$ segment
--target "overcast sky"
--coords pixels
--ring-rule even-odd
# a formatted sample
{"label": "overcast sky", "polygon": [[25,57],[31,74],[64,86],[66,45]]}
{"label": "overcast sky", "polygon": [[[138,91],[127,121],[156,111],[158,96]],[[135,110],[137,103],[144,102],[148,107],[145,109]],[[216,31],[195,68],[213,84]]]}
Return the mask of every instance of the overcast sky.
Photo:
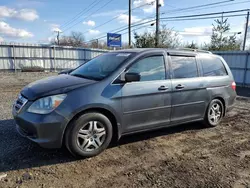
{"label": "overcast sky", "polygon": [[[127,25],[128,19],[128,0],[99,0],[98,4],[92,9],[87,12],[86,10],[91,7],[91,4],[98,1],[94,0],[1,0],[0,5],[0,41],[27,43],[45,43],[55,37],[55,31],[62,31],[64,36],[73,31],[79,31],[84,33],[86,40],[90,40],[102,36],[106,33]],[[250,0],[237,0],[213,6],[191,10],[179,11],[177,12],[174,10],[195,6],[224,1],[222,0],[168,0],[164,2],[160,0],[162,5],[161,10],[162,14],[161,17],[189,15],[192,14],[199,14],[232,10],[250,8]],[[160,24],[167,24],[167,28],[173,28],[179,35],[183,42],[189,42],[193,41],[200,44],[209,41],[212,27],[213,19],[206,20],[165,21]],[[155,16],[155,5],[147,5],[133,10],[132,22],[138,22],[145,19],[149,20],[151,16]],[[229,18],[231,26],[231,34],[235,32],[243,32],[245,20],[245,16]],[[133,0],[133,8],[142,6],[154,0]],[[144,28],[136,31],[141,32],[146,30],[153,31],[156,27],[148,25]],[[96,27],[115,17],[116,19],[100,27]],[[127,33],[122,36],[123,41],[127,42]],[[72,18],[77,18],[72,22]],[[243,35],[238,35],[239,39]],[[127,32],[122,30],[122,33]]]}

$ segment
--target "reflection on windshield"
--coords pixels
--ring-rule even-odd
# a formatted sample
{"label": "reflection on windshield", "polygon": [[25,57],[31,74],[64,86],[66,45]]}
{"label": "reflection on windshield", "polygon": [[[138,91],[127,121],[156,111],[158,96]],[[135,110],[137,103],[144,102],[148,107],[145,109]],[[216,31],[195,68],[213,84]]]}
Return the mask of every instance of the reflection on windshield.
{"label": "reflection on windshield", "polygon": [[108,53],[101,55],[91,60],[79,67],[75,70],[70,73],[70,75],[84,78],[88,79],[97,80],[101,80],[107,77],[113,72],[126,60],[131,56],[131,53]]}

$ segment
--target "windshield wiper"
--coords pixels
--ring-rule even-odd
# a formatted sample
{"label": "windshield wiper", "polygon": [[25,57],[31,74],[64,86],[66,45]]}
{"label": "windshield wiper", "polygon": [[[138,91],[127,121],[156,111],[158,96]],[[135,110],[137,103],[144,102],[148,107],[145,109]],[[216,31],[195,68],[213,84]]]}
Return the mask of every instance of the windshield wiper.
{"label": "windshield wiper", "polygon": [[89,76],[87,76],[80,74],[70,74],[70,75],[82,78],[92,80],[99,81],[102,79],[98,78]]}

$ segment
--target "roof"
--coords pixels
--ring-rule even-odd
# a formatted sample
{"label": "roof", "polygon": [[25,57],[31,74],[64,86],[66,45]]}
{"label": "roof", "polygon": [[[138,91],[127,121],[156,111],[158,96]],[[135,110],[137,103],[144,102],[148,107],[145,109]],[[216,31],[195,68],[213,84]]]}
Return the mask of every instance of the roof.
{"label": "roof", "polygon": [[212,54],[211,52],[202,50],[190,49],[173,49],[157,48],[132,48],[134,49],[129,49],[119,50],[115,52],[119,52],[134,53],[132,52],[136,53],[140,53],[153,51],[164,50],[169,53],[180,53],[184,54],[195,55],[199,53],[206,54]]}

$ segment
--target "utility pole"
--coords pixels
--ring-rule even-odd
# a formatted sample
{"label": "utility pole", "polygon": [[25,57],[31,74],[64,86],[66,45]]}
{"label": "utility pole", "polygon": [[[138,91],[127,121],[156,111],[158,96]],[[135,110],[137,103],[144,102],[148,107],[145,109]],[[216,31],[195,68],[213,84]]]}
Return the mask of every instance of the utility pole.
{"label": "utility pole", "polygon": [[243,45],[243,52],[245,50],[247,35],[248,31],[249,19],[249,12],[248,10],[246,21],[245,31]]}
{"label": "utility pole", "polygon": [[159,41],[159,23],[160,25],[159,21],[160,17],[159,19],[160,9],[161,4],[160,6],[159,1],[159,0],[156,0],[156,36],[155,47],[158,47]]}
{"label": "utility pole", "polygon": [[60,31],[58,29],[57,33],[57,37],[58,45],[60,45]]}
{"label": "utility pole", "polygon": [[97,44],[97,48],[99,48],[99,39],[96,39]]}
{"label": "utility pole", "polygon": [[128,35],[129,39],[129,47],[131,47],[131,15],[132,17],[131,13],[132,15],[131,11],[132,5],[132,0],[129,0],[129,22],[128,33],[129,37]]}

